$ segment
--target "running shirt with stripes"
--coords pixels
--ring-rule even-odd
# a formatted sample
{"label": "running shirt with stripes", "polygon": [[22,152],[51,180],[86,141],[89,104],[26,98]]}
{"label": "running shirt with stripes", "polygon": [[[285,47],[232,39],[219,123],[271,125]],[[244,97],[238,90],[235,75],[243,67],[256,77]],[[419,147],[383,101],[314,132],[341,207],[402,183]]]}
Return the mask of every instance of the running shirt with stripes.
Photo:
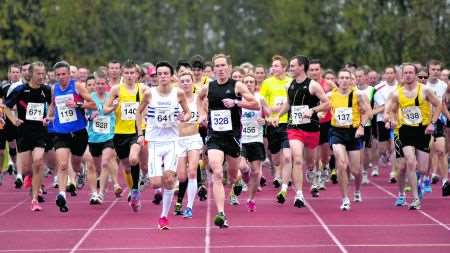
{"label": "running shirt with stripes", "polygon": [[332,116],[331,124],[333,127],[344,128],[357,128],[360,124],[361,117],[360,115],[358,102],[357,95],[357,91],[354,87],[348,95],[344,95],[339,92],[338,89],[333,90],[330,95],[330,101]]}
{"label": "running shirt with stripes", "polygon": [[399,99],[398,97],[399,103],[399,107],[401,111],[402,115],[401,120],[401,125],[415,126],[419,126],[421,125],[425,126],[429,124],[431,119],[431,106],[429,102],[425,101],[423,90],[423,84],[419,83],[417,85],[417,95],[413,98],[406,97],[404,93],[405,86],[398,88]]}

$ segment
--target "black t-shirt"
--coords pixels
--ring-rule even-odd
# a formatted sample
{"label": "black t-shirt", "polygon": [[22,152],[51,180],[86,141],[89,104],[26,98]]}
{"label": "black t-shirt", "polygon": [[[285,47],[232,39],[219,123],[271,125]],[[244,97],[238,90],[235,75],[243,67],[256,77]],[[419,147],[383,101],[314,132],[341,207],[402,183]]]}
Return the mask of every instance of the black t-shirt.
{"label": "black t-shirt", "polygon": [[312,95],[309,91],[311,80],[310,78],[306,78],[302,83],[299,83],[294,79],[291,83],[288,90],[288,96],[290,107],[288,114],[290,124],[287,126],[290,128],[300,129],[308,132],[312,132],[319,131],[319,120],[316,112],[311,117],[311,122],[304,124],[292,124],[291,113],[292,106],[296,106],[307,105],[310,109],[319,105],[320,101],[318,97],[314,95]]}
{"label": "black t-shirt", "polygon": [[[209,83],[208,90],[208,136],[227,135],[232,135],[240,138],[241,132],[241,108],[237,106],[230,108],[225,107],[222,100],[226,98],[235,100],[240,98],[235,92],[236,80],[229,79],[225,84],[219,84],[216,80]],[[219,128],[225,131],[218,131]],[[231,122],[228,121],[231,119]]]}
{"label": "black t-shirt", "polygon": [[24,121],[19,127],[19,130],[26,131],[47,131],[47,127],[43,126],[42,119],[46,117],[48,111],[48,107],[51,102],[51,89],[47,86],[43,85],[38,88],[31,88],[28,83],[27,83],[16,86],[9,94],[6,99],[5,105],[12,109],[16,104],[17,108],[17,114],[18,118]]}

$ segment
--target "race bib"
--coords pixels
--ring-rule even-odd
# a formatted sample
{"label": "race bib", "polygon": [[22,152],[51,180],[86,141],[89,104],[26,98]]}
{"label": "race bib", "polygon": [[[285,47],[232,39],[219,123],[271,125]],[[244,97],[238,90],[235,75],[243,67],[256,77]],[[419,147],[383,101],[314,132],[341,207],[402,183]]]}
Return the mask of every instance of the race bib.
{"label": "race bib", "polygon": [[157,108],[155,113],[155,117],[156,127],[161,128],[167,128],[172,127],[174,122],[175,122],[174,115],[173,111],[169,109],[165,109]]}
{"label": "race bib", "polygon": [[285,102],[286,104],[287,98],[285,97],[279,96],[281,97],[275,97],[275,106],[280,106],[284,104]]}
{"label": "race bib", "polygon": [[311,122],[310,118],[304,118],[303,115],[309,110],[309,106],[307,105],[301,105],[299,106],[291,106],[291,123],[295,125],[297,125],[306,124]]}
{"label": "race bib", "polygon": [[191,111],[191,117],[189,121],[189,123],[196,123],[198,121],[199,117],[199,112],[197,111]]}
{"label": "race bib", "polygon": [[230,110],[214,110],[212,111],[211,112],[211,121],[212,129],[215,131],[232,131],[231,114]]}
{"label": "race bib", "polygon": [[348,127],[348,126],[352,126],[352,108],[347,108],[349,107],[344,108],[343,107],[339,108],[336,108],[334,115],[334,116],[337,126]]}
{"label": "race bib", "polygon": [[32,102],[28,103],[26,111],[26,120],[35,121],[42,121],[44,116],[44,103],[30,103]]}
{"label": "race bib", "polygon": [[138,103],[136,102],[125,102],[121,103],[121,120],[136,120],[136,113],[138,105]]}
{"label": "race bib", "polygon": [[93,121],[93,130],[95,133],[104,134],[109,134],[110,132],[110,117],[108,116],[97,116]]}
{"label": "race bib", "polygon": [[244,123],[243,121],[243,124],[242,135],[246,137],[255,137],[259,135],[259,131],[260,127],[258,123],[256,122],[248,122]]}
{"label": "race bib", "polygon": [[422,123],[422,115],[420,110],[418,106],[411,106],[402,109],[403,118],[406,125],[417,125],[421,123]]}
{"label": "race bib", "polygon": [[59,120],[60,123],[62,124],[76,121],[77,117],[75,108],[71,108],[66,105],[66,101],[73,100],[73,96],[74,95],[70,94],[68,95],[56,96],[55,99]]}

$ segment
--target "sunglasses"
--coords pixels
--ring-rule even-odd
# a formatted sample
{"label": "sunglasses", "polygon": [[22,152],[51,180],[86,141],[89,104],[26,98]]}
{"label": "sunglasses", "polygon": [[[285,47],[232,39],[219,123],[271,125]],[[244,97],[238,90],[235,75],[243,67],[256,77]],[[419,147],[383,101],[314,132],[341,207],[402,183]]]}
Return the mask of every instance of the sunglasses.
{"label": "sunglasses", "polygon": [[427,80],[428,78],[428,76],[418,76],[418,79]]}

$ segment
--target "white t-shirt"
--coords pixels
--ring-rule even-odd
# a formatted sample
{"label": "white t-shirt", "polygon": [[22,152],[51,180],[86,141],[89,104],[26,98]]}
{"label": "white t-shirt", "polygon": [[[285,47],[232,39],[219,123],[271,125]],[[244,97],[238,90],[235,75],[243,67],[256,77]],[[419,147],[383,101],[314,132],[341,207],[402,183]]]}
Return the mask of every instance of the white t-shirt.
{"label": "white t-shirt", "polygon": [[[386,81],[381,82],[385,84],[379,88],[376,92],[374,98],[374,102],[375,108],[380,106],[384,106],[388,99],[390,95],[394,92],[397,87],[397,82],[393,85],[389,85]],[[385,120],[384,119],[383,116],[384,112],[381,112],[377,114],[377,119],[376,117],[377,122],[381,122]]]}
{"label": "white t-shirt", "polygon": [[436,83],[432,84],[432,83],[428,81],[427,83],[427,87],[428,87],[432,90],[433,90],[435,94],[442,103],[443,99],[443,98],[446,92],[447,88],[447,84],[441,80],[438,79]]}

